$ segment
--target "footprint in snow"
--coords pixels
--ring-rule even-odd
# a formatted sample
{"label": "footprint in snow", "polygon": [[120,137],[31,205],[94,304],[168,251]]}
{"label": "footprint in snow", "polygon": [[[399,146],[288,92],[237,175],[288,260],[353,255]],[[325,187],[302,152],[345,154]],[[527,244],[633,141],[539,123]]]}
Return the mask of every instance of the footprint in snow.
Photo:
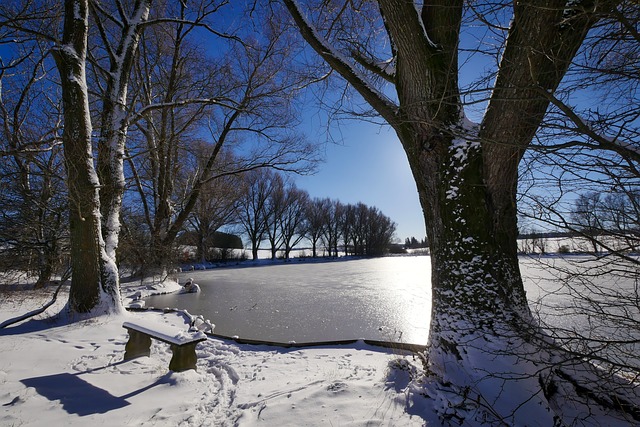
{"label": "footprint in snow", "polygon": [[335,393],[343,391],[348,387],[346,383],[342,382],[335,382],[327,386],[327,390]]}
{"label": "footprint in snow", "polygon": [[16,404],[24,402],[20,397],[21,396],[17,396],[10,402],[6,403],[1,406],[3,406],[7,407],[8,406],[12,406]]}

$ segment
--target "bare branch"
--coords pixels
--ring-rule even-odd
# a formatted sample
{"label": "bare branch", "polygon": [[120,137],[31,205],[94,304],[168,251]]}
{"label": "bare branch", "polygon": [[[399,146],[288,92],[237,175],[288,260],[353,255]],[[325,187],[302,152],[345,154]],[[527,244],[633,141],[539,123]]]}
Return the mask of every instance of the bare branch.
{"label": "bare branch", "polygon": [[375,89],[373,85],[341,54],[336,50],[315,30],[311,24],[305,17],[297,1],[295,0],[284,0],[284,3],[300,30],[302,36],[317,53],[335,70],[360,93],[360,94],[376,111],[390,123],[395,123],[397,119],[397,105],[382,93]]}

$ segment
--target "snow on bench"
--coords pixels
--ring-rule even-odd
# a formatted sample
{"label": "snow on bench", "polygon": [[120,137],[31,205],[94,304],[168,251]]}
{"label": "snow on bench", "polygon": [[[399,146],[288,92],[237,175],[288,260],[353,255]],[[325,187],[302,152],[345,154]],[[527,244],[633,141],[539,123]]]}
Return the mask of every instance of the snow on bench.
{"label": "snow on bench", "polygon": [[173,354],[169,366],[170,371],[180,372],[191,369],[196,369],[196,365],[197,357],[195,351],[196,344],[207,339],[207,335],[200,331],[196,332],[191,332],[162,323],[156,322],[147,322],[138,320],[134,322],[124,322],[122,326],[129,332],[129,339],[126,345],[125,350],[124,360],[128,360],[139,357],[150,355],[151,338],[153,338],[169,344]]}

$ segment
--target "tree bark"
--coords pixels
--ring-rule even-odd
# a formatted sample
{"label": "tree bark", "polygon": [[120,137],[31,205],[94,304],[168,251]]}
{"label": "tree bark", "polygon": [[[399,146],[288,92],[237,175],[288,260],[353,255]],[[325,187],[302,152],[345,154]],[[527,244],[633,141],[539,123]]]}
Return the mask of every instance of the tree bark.
{"label": "tree bark", "polygon": [[[115,260],[121,226],[120,217],[125,186],[124,168],[123,164],[128,127],[127,110],[127,98],[129,78],[134,61],[144,24],[147,20],[151,6],[152,0],[137,0],[131,16],[122,26],[118,46],[115,52],[109,49],[110,57],[110,67],[103,102],[101,122],[101,136],[98,142],[98,175],[102,185],[100,193],[103,222],[103,236],[108,256]],[[103,37],[103,41],[107,46],[110,42],[100,22],[101,17],[96,13],[96,21]]]}
{"label": "tree bark", "polygon": [[85,71],[88,25],[88,0],[65,0],[65,15],[62,45],[53,51],[61,79],[64,114],[63,143],[69,195],[69,210],[72,277],[68,307],[73,312],[82,313],[95,312],[95,314],[122,310],[117,279],[117,269],[112,259],[107,256],[101,232],[101,222],[99,192],[100,184],[93,163],[91,136],[92,131]]}

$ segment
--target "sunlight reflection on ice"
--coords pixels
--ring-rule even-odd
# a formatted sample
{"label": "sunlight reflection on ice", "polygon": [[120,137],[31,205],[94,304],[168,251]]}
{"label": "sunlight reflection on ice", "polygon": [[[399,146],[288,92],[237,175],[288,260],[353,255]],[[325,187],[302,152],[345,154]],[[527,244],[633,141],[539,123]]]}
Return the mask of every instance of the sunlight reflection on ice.
{"label": "sunlight reflection on ice", "polygon": [[146,301],[148,306],[185,308],[191,313],[201,314],[216,324],[215,333],[246,338],[289,342],[293,340],[300,342],[362,338],[419,344],[426,344],[430,317],[430,268],[429,257],[395,257],[320,263],[304,263],[246,268],[218,269],[188,273],[202,288],[201,294],[156,296]]}

